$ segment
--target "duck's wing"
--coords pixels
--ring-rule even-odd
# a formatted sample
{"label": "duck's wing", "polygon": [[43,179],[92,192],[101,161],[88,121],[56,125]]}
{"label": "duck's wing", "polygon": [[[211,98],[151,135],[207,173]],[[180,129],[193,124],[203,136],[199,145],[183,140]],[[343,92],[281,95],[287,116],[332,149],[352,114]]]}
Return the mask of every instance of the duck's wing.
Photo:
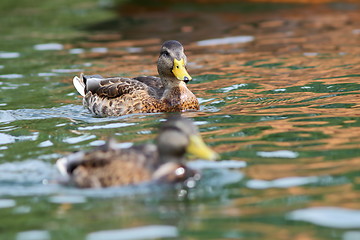
{"label": "duck's wing", "polygon": [[[104,165],[108,164],[111,159],[114,159],[111,156],[112,153],[121,150],[117,146],[115,141],[112,138],[103,145],[96,148],[91,151],[87,152],[81,151],[70,154],[65,157],[61,158],[57,160],[56,165],[60,173],[64,176],[70,176],[77,167],[92,162],[96,165]],[[105,158],[103,153],[108,153]]]}
{"label": "duck's wing", "polygon": [[145,84],[156,91],[159,96],[163,96],[162,95],[164,91],[164,85],[160,78],[159,77],[149,76],[141,76],[134,78],[134,79],[139,81]]}
{"label": "duck's wing", "polygon": [[[119,77],[105,78],[99,75],[86,76],[81,73],[80,77],[75,76],[73,80],[74,85],[78,92],[84,97],[89,91],[101,97],[110,98],[115,98],[120,96],[126,94],[141,90],[147,91],[149,95],[155,96],[159,96],[157,90],[156,92],[157,83],[153,84],[150,83],[149,85],[135,78],[135,79]],[[150,80],[147,82],[151,82]]]}

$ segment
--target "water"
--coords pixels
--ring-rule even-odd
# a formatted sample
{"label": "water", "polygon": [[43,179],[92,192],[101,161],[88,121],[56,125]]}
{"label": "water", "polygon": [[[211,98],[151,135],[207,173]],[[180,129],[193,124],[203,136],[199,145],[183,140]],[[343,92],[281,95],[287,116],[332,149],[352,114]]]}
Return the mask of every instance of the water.
{"label": "water", "polygon": [[[165,9],[156,5],[143,12],[135,0],[118,8],[105,1],[96,2],[83,0],[72,3],[62,0],[48,2],[38,1],[2,1],[0,11],[0,150],[0,239],[175,239],[331,239],[354,240],[360,237],[359,216],[360,153],[359,82],[359,5],[355,3],[335,3],[324,5],[214,4],[175,4]],[[158,125],[165,119],[165,114],[138,114],[120,117],[94,118],[81,105],[81,100],[72,85],[72,76],[81,72],[126,76],[155,75],[159,47],[165,39],[177,39],[184,43],[189,62],[188,69],[194,79],[188,86],[200,100],[202,110],[183,114],[195,121],[207,143],[220,154],[222,161],[211,163],[199,159],[188,164],[204,173],[198,186],[186,191],[178,187],[141,185],[134,187],[81,190],[57,184],[59,174],[54,166],[55,160],[73,151],[88,149],[101,144],[111,135],[125,147],[151,141],[157,134]],[[101,7],[110,4],[113,10],[109,11]]]}

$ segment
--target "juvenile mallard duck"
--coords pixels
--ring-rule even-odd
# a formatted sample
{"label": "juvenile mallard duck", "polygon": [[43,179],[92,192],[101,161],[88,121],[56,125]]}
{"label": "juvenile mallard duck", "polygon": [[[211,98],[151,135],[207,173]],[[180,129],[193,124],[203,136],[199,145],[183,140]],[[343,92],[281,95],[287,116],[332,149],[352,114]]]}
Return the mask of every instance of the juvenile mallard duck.
{"label": "juvenile mallard duck", "polygon": [[83,105],[89,109],[94,115],[101,116],[117,116],[135,113],[174,112],[189,110],[199,110],[199,105],[198,100],[192,92],[187,88],[186,83],[192,79],[185,68],[187,61],[183,46],[176,40],[165,41],[161,48],[160,55],[157,62],[157,66],[159,77],[145,76],[133,78],[114,77],[110,78],[104,78],[98,75],[88,76],[80,75],[80,78],[75,76],[73,80],[74,85],[77,90],[83,97]]}
{"label": "juvenile mallard duck", "polygon": [[67,176],[70,183],[82,188],[96,188],[123,185],[136,184],[149,181],[157,181],[169,183],[182,182],[195,174],[195,171],[189,168],[184,165],[185,158],[185,154],[189,153],[203,159],[214,160],[217,158],[217,154],[205,145],[195,125],[190,120],[182,118],[170,119],[162,125],[155,144],[147,144],[135,146],[128,148],[120,148],[112,141],[107,142],[106,144],[88,152],[78,152],[58,160],[56,164],[59,170],[63,175]]}

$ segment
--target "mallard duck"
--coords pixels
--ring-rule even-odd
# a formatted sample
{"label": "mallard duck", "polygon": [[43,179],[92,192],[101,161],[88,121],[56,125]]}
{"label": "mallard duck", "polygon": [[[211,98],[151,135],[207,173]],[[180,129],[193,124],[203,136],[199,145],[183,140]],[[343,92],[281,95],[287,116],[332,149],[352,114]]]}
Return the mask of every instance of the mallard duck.
{"label": "mallard duck", "polygon": [[123,185],[131,185],[151,181],[171,183],[181,182],[194,175],[195,171],[187,167],[184,163],[186,152],[203,159],[214,160],[217,158],[217,154],[204,143],[195,125],[188,119],[176,117],[167,120],[162,126],[156,140],[156,144],[146,144],[135,146],[128,148],[119,148],[113,139],[109,141],[104,145],[99,147],[88,152],[78,152],[58,160],[56,164],[59,170],[68,180],[67,182],[81,188],[96,188]]}
{"label": "mallard duck", "polygon": [[83,97],[83,105],[89,109],[95,116],[117,116],[135,113],[175,112],[190,110],[199,110],[199,105],[198,100],[192,92],[187,88],[186,83],[192,79],[186,69],[187,59],[182,45],[177,41],[171,40],[163,43],[157,63],[159,77],[147,76],[132,78],[117,77],[105,78],[99,75],[87,76],[81,74],[80,77],[74,76],[73,81],[74,85],[77,90]]}

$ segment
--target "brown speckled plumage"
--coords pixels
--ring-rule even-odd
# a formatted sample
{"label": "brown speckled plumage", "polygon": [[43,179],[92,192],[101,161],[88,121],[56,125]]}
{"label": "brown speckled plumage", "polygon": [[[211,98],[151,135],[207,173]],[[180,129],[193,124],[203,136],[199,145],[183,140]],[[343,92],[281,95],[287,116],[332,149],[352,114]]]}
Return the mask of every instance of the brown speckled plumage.
{"label": "brown speckled plumage", "polygon": [[108,144],[78,156],[81,156],[81,160],[69,162],[67,170],[72,176],[71,182],[79,187],[86,188],[103,187],[115,185],[126,185],[149,181],[152,177],[152,173],[157,166],[156,161],[157,157],[156,145],[148,145],[124,149],[118,148],[112,143],[106,143]]}
{"label": "brown speckled plumage", "polygon": [[[197,99],[193,93],[187,88],[186,84],[191,78],[185,69],[186,59],[182,45],[176,41],[172,40],[166,42],[162,45],[157,65],[159,74],[159,77],[145,76],[133,78],[124,78],[120,77],[104,78],[98,75],[92,76],[87,76],[73,77],[74,84],[79,93],[84,96],[83,105],[89,109],[94,115],[101,116],[116,116],[136,113],[175,112],[199,109],[199,104]],[[182,69],[180,75],[174,73],[179,70],[179,66]]]}
{"label": "brown speckled plumage", "polygon": [[106,144],[88,152],[76,152],[58,160],[57,165],[61,173],[68,177],[68,182],[82,188],[95,188],[122,185],[136,184],[149,181],[156,181],[172,183],[184,181],[190,177],[194,176],[195,171],[185,166],[183,163],[186,151],[204,158],[212,160],[216,158],[216,153],[206,147],[198,153],[193,151],[203,148],[200,146],[193,146],[192,151],[189,147],[193,136],[199,136],[197,129],[190,120],[182,118],[175,118],[169,120],[163,124],[157,139],[156,144],[147,144],[125,148],[120,148],[114,140],[109,140]]}

